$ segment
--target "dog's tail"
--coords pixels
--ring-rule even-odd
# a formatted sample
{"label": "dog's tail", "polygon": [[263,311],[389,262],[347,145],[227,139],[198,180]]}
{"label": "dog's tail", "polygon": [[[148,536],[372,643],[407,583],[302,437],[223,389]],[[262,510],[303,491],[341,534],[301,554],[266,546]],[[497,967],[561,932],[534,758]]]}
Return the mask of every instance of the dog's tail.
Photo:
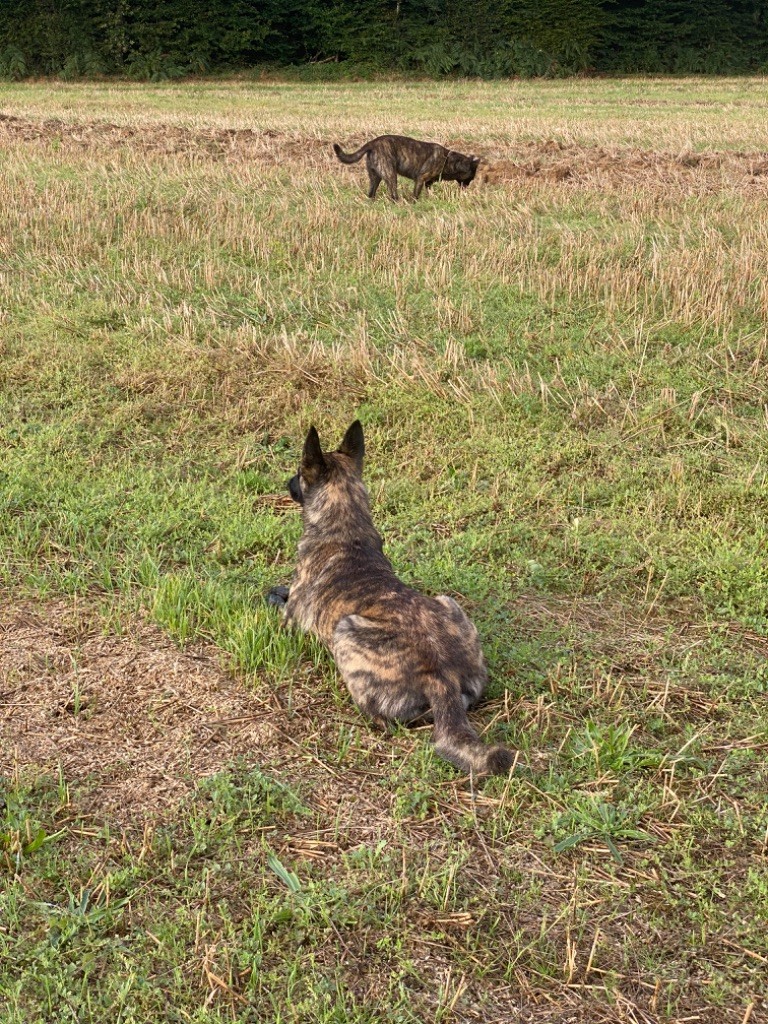
{"label": "dog's tail", "polygon": [[513,752],[501,745],[489,746],[482,741],[471,725],[460,693],[440,683],[431,689],[430,701],[434,720],[434,730],[433,739],[437,753],[461,771],[481,775],[505,775],[514,767],[516,759]]}
{"label": "dog's tail", "polygon": [[343,163],[350,164],[358,162],[368,151],[369,143],[365,144],[353,153],[349,154],[345,153],[337,143],[333,143],[333,148],[338,159]]}

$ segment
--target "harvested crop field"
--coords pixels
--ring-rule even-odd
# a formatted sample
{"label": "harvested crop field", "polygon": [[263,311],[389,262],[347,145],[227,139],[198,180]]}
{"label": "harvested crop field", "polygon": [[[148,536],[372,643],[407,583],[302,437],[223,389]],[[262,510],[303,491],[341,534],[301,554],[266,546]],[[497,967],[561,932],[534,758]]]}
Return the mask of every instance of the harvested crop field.
{"label": "harvested crop field", "polygon": [[[768,173],[768,151],[695,151],[684,148],[679,152],[645,150],[633,147],[580,146],[551,139],[484,148],[478,181],[485,184],[500,184],[520,178],[542,178],[553,181],[595,182],[603,186],[637,180],[646,183],[653,180],[691,190],[765,186]],[[101,121],[70,123],[57,119],[32,120],[0,113],[0,141],[11,144],[16,140],[37,141],[75,150],[121,147],[158,154],[186,155],[189,159],[251,160],[270,165],[299,163],[328,169],[329,155],[334,138],[300,137],[294,133],[246,128],[197,128],[148,124],[138,128]],[[449,136],[443,144],[464,153],[473,149],[473,141]],[[366,141],[366,137],[358,134],[347,141],[350,151]],[[340,166],[332,167],[337,175],[346,173]]]}
{"label": "harvested crop field", "polygon": [[[8,84],[0,100],[0,587],[0,1018],[12,1024],[39,1020],[249,1022],[729,1022],[768,1022],[768,714],[768,390],[768,143],[764,138],[765,80],[644,80],[523,83],[390,83],[319,86],[263,82]],[[353,707],[327,654],[311,639],[285,629],[262,595],[291,576],[301,519],[285,491],[309,423],[333,446],[356,415],[366,425],[368,490],[387,553],[401,577],[429,592],[453,594],[479,627],[492,682],[472,721],[483,736],[519,750],[520,773],[491,781],[464,778],[434,755],[428,727],[381,732]],[[477,180],[465,193],[445,182],[415,204],[366,200],[364,166],[343,167],[331,154],[386,131],[431,138],[484,157]]]}

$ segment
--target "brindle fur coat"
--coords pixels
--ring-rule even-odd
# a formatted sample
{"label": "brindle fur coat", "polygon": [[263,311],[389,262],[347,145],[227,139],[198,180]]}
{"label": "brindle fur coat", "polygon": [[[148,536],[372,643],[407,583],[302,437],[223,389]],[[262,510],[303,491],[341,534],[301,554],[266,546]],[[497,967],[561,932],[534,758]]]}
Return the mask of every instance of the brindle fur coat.
{"label": "brindle fur coat", "polygon": [[468,156],[448,149],[438,144],[395,135],[385,135],[369,141],[352,154],[345,154],[337,143],[333,144],[334,151],[339,160],[346,164],[356,163],[365,155],[370,184],[368,195],[370,199],[374,200],[382,179],[386,184],[390,198],[394,201],[398,200],[397,179],[398,174],[415,181],[413,200],[417,199],[425,186],[428,190],[436,181],[445,180],[457,181],[463,187],[467,187],[475,177],[480,158],[472,155]]}
{"label": "brindle fur coat", "polygon": [[302,507],[304,529],[298,548],[298,560],[290,588],[278,587],[269,593],[270,602],[284,607],[286,618],[318,636],[328,646],[353,699],[362,710],[378,722],[433,720],[436,752],[464,772],[505,774],[514,766],[513,753],[501,746],[489,747],[482,742],[468,720],[467,709],[474,706],[486,688],[487,674],[477,630],[450,596],[427,597],[400,582],[383,552],[383,541],[373,524],[362,476],[364,439],[360,422],[352,423],[337,451],[324,454],[314,426],[307,435],[298,474],[289,481],[289,493]]}

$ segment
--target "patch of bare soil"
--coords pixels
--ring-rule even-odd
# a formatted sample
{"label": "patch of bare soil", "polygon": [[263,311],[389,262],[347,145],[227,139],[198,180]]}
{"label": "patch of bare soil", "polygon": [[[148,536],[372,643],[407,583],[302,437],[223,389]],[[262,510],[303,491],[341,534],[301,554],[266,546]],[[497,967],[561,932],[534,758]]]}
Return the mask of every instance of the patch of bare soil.
{"label": "patch of bare soil", "polygon": [[[360,794],[367,779],[387,771],[422,737],[397,738],[365,726],[350,700],[338,706],[326,682],[320,691],[317,673],[309,666],[298,671],[291,681],[290,707],[277,687],[246,683],[222,668],[222,650],[198,644],[179,649],[157,626],[136,617],[121,633],[106,632],[103,618],[89,602],[0,603],[0,776],[59,773],[77,788],[77,812],[126,827],[169,816],[200,779],[231,765],[236,759],[278,774],[291,783],[313,779],[313,804],[339,821],[341,808],[362,835],[376,834],[389,811]],[[317,756],[318,747],[330,752],[338,746],[340,729],[360,731],[350,750],[376,767],[346,766],[339,770]],[[360,804],[365,805],[370,817],[359,821]],[[296,852],[306,853],[298,839]]]}
{"label": "patch of bare soil", "polygon": [[[483,158],[477,180],[484,184],[496,184],[523,179],[539,179],[555,182],[679,181],[712,186],[768,184],[768,152],[719,151],[697,152],[686,150],[676,153],[635,148],[568,145],[556,140],[533,141],[506,147],[482,148],[463,139],[448,139],[446,144],[466,153],[480,148]],[[224,160],[251,160],[270,165],[286,162],[328,167],[341,174],[344,170],[331,153],[332,139],[319,139],[270,129],[228,128],[191,128],[177,125],[149,123],[123,126],[101,121],[69,123],[59,119],[34,120],[0,113],[0,142],[54,140],[65,149],[111,148],[122,147],[161,154],[182,154]],[[364,142],[366,138],[352,136],[343,140],[349,150]]]}
{"label": "patch of bare soil", "polygon": [[513,159],[506,152],[487,156],[481,165],[478,179],[486,185],[528,178],[537,178],[555,182],[623,181],[688,182],[706,185],[734,185],[764,182],[768,171],[768,154],[724,151],[694,153],[690,151],[676,153],[633,148],[565,145],[553,140],[541,142],[531,142],[518,146]]}
{"label": "patch of bare soil", "polygon": [[33,120],[0,113],[0,141],[38,141],[54,140],[62,147],[75,149],[127,147],[149,153],[194,155],[210,158],[248,158],[271,164],[285,161],[310,163],[337,162],[331,153],[331,142],[314,138],[299,137],[270,129],[261,130],[226,128],[190,128],[167,124],[146,124],[123,126],[101,121],[77,123],[70,123],[57,119]]}
{"label": "patch of bare soil", "polygon": [[67,782],[88,782],[85,812],[98,807],[99,815],[121,823],[164,813],[192,788],[196,780],[216,771],[239,755],[260,764],[275,732],[256,697],[222,670],[217,652],[200,646],[179,651],[156,627],[138,620],[130,635],[104,635],[96,618],[66,603],[50,603],[43,606],[18,605],[0,609],[0,775],[31,769],[62,773]]}

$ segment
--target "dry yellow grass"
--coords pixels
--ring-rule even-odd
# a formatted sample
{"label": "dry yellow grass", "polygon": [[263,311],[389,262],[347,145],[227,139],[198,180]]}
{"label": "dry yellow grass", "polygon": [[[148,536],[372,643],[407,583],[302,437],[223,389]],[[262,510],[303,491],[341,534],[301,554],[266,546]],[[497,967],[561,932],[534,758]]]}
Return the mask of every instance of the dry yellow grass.
{"label": "dry yellow grass", "polygon": [[126,82],[78,83],[48,82],[31,87],[4,83],[4,109],[15,114],[77,122],[103,120],[132,127],[155,124],[201,128],[264,129],[313,138],[404,132],[443,139],[462,138],[487,146],[518,144],[532,139],[555,138],[568,144],[631,145],[675,152],[706,149],[766,150],[764,117],[768,77],[721,79],[691,77],[674,79],[571,80],[543,82],[390,82],[323,85],[264,81],[206,81],[149,85]]}
{"label": "dry yellow grass", "polygon": [[[360,246],[356,254],[361,274],[380,274],[400,299],[417,281],[432,289],[444,288],[456,259],[465,260],[469,279],[521,288],[551,302],[558,296],[601,303],[609,312],[630,314],[645,331],[674,319],[729,331],[746,316],[765,317],[767,287],[764,273],[768,231],[760,213],[768,194],[768,176],[759,154],[735,157],[725,154],[697,162],[675,155],[547,147],[532,165],[529,147],[523,147],[518,162],[489,160],[486,188],[476,188],[449,220],[437,218],[434,236],[421,234],[423,215],[416,211],[404,221],[377,213],[377,247]],[[331,277],[349,254],[335,243],[340,230],[348,237],[364,230],[372,214],[363,200],[341,219],[338,189],[351,178],[317,142],[270,134],[225,141],[190,131],[171,136],[154,128],[128,136],[116,131],[75,132],[52,125],[30,146],[22,124],[6,123],[6,186],[1,194],[5,210],[29,208],[22,220],[25,241],[42,261],[38,274],[52,261],[70,270],[92,262],[94,240],[120,237],[126,282],[134,280],[147,301],[146,285],[192,292],[200,283],[215,293],[217,287],[252,288],[256,304],[267,303],[262,282],[246,265],[272,258],[277,226],[289,222],[297,200],[303,202],[302,218],[280,234],[285,263],[300,272],[309,267]],[[146,233],[172,247],[201,247],[211,240],[231,255],[224,264],[210,248],[194,266],[168,261],[166,253],[144,251]],[[46,152],[53,138],[61,155],[50,160],[43,188],[37,181],[31,151]],[[89,194],[73,188],[69,177],[54,174],[57,161],[69,168],[72,161],[93,185]],[[9,223],[3,242],[6,255],[12,250],[14,229]],[[254,197],[270,193],[268,216]],[[189,309],[190,316],[206,317],[209,310]],[[159,195],[154,193],[159,175],[165,181]],[[566,166],[567,178],[550,175]],[[474,326],[465,312],[464,328]]]}

